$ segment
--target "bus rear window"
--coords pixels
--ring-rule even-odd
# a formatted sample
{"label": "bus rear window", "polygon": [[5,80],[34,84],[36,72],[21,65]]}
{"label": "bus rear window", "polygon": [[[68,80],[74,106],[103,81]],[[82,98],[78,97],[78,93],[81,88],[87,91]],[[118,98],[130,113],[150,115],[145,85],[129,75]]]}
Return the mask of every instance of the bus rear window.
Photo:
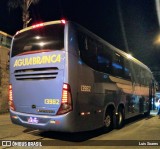
{"label": "bus rear window", "polygon": [[13,41],[12,52],[11,56],[13,57],[19,55],[29,54],[37,52],[51,51],[56,50],[64,50],[64,25],[62,24],[53,24],[55,25],[50,25],[39,28],[32,29],[21,33],[15,36],[14,40]]}

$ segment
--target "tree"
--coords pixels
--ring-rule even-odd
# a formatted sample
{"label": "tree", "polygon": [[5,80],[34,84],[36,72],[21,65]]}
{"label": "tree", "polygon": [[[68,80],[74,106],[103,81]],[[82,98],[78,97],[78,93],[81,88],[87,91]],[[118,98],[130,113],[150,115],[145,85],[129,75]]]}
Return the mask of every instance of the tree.
{"label": "tree", "polygon": [[40,1],[38,0],[9,0],[8,3],[9,8],[13,8],[14,9],[20,7],[21,8],[23,12],[22,13],[23,27],[23,28],[27,27],[28,23],[32,20],[31,19],[29,15],[29,10],[28,10],[31,4],[36,4]]}

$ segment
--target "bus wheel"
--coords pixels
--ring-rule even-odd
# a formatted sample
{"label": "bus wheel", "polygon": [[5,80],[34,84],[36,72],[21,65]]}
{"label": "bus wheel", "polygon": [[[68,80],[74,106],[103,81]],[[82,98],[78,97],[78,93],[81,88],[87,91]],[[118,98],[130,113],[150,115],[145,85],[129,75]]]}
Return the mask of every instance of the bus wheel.
{"label": "bus wheel", "polygon": [[124,108],[119,108],[118,111],[118,115],[116,117],[116,128],[119,129],[123,127],[124,125]]}
{"label": "bus wheel", "polygon": [[108,111],[110,110],[106,111],[106,112],[104,120],[104,130],[107,132],[113,129],[113,116],[112,111]]}

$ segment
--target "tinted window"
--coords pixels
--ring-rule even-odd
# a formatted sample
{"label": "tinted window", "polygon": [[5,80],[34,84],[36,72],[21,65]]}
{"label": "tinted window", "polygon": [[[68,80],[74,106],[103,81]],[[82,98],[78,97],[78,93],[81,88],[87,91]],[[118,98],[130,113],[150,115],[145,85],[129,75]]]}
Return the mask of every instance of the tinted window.
{"label": "tinted window", "polygon": [[88,37],[81,33],[79,33],[78,38],[79,47],[80,51],[80,54],[82,61],[90,67],[96,70],[97,68],[97,50],[96,43],[93,39]]}
{"label": "tinted window", "polygon": [[117,76],[124,77],[124,72],[123,61],[123,57],[121,56],[117,53],[115,53],[113,57],[112,65],[113,75]]}
{"label": "tinted window", "polygon": [[136,83],[140,83],[140,81],[144,83],[145,80],[141,77],[140,79],[140,69],[138,65],[120,55],[119,53],[115,52],[106,45],[103,44],[96,40],[81,32],[78,32],[78,41],[80,53],[80,56],[83,62],[90,67],[98,71],[102,72],[107,73],[114,76],[123,78],[128,80],[132,80],[131,79]]}
{"label": "tinted window", "polygon": [[134,82],[138,84],[141,84],[141,79],[142,81],[141,75],[141,71],[140,66],[134,63],[133,64],[133,71],[132,75],[133,73]]}
{"label": "tinted window", "polygon": [[99,44],[98,46],[97,55],[98,65],[98,69],[97,67],[98,71],[99,71],[111,74],[112,66],[112,61],[111,56],[112,58],[110,50],[106,47],[103,47],[103,46]]}
{"label": "tinted window", "polygon": [[131,66],[130,61],[129,61],[125,59],[124,60],[124,78],[127,79],[131,80]]}
{"label": "tinted window", "polygon": [[144,85],[148,85],[146,86],[150,85],[152,78],[151,79],[151,74],[145,69],[141,69],[141,84]]}
{"label": "tinted window", "polygon": [[16,36],[15,37],[13,42],[12,53],[12,57],[20,54],[24,54],[28,52],[33,52],[39,50],[63,50],[64,46],[64,25],[62,24],[58,24],[56,25],[50,25],[39,28],[32,29],[21,33]]}

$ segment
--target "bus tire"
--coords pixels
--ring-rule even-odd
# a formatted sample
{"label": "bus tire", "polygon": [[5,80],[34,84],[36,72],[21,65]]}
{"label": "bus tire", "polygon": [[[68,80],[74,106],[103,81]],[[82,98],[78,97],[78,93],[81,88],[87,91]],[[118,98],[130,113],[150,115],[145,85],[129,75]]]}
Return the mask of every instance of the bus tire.
{"label": "bus tire", "polygon": [[105,114],[104,123],[104,131],[107,132],[111,131],[113,128],[113,112],[111,110],[107,110]]}
{"label": "bus tire", "polygon": [[122,107],[118,109],[118,115],[116,115],[116,127],[117,129],[121,129],[124,125],[124,116],[125,118],[124,113],[124,107],[123,109]]}

